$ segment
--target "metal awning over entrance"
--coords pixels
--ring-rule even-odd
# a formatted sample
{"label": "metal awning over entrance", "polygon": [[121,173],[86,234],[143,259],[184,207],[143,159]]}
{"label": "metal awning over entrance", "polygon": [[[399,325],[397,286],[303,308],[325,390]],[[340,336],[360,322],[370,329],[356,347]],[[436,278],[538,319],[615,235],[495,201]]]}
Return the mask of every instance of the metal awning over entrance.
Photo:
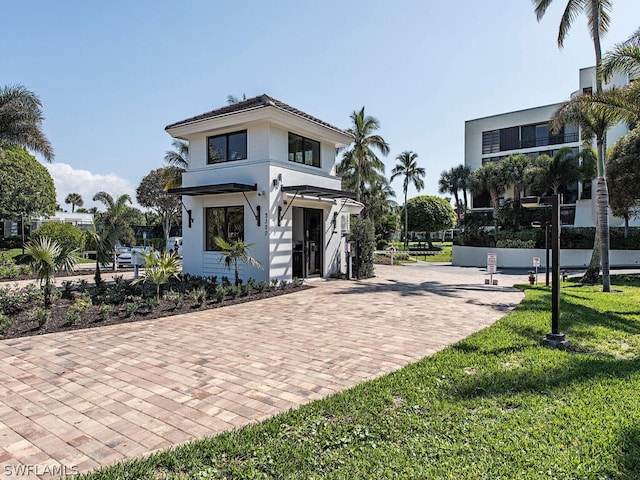
{"label": "metal awning over entrance", "polygon": [[332,199],[339,198],[346,198],[355,199],[357,193],[345,191],[326,188],[307,185],[297,185],[295,186],[283,186],[282,191],[286,193],[291,193],[297,196],[311,196],[321,198],[328,198]]}
{"label": "metal awning over entrance", "polygon": [[169,189],[167,193],[190,196],[223,194],[232,193],[242,193],[250,191],[257,191],[257,184],[249,185],[250,184],[232,183],[225,183],[219,184],[189,187],[185,187]]}

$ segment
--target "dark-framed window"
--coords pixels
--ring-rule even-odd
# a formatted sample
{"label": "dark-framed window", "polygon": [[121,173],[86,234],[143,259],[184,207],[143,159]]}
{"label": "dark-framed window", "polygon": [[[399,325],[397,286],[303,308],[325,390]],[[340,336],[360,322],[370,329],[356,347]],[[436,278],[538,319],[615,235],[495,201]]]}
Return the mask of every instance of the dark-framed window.
{"label": "dark-framed window", "polygon": [[215,237],[220,237],[230,243],[239,240],[244,240],[244,206],[230,206],[228,207],[209,207],[205,209],[205,247],[206,251],[219,251],[220,249],[215,242]]}
{"label": "dark-framed window", "polygon": [[211,164],[246,159],[247,157],[247,131],[243,130],[226,134],[208,137],[207,140],[207,163]]}
{"label": "dark-framed window", "polygon": [[320,167],[320,142],[306,138],[296,134],[290,133],[288,135],[288,161],[316,167]]}

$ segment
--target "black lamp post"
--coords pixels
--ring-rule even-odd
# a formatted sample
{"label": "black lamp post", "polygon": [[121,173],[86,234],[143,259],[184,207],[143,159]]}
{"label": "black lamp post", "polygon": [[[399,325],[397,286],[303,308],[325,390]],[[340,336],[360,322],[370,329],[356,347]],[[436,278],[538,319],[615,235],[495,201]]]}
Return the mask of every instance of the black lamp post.
{"label": "black lamp post", "polygon": [[552,228],[551,237],[552,259],[552,311],[551,332],[547,333],[543,340],[543,344],[555,347],[567,347],[569,343],[564,334],[560,332],[559,328],[560,306],[560,202],[558,194],[541,197],[525,197],[521,200],[522,206],[546,205],[550,205],[552,210]]}

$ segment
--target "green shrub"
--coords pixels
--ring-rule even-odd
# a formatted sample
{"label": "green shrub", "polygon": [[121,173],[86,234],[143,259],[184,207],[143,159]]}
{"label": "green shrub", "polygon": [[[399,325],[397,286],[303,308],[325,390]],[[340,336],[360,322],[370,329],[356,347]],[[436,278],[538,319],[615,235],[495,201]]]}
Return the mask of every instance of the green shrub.
{"label": "green shrub", "polygon": [[356,247],[354,251],[356,258],[355,268],[358,278],[370,278],[374,276],[374,265],[373,258],[376,245],[375,236],[375,229],[373,224],[368,217],[353,216],[351,226],[351,240]]}
{"label": "green shrub", "polygon": [[283,290],[286,289],[289,284],[289,282],[288,281],[283,279],[283,280],[280,281],[279,285],[279,289]]}
{"label": "green shrub", "polygon": [[303,279],[296,277],[295,276],[292,280],[292,285],[295,287],[299,287],[303,285],[304,281]]}
{"label": "green shrub", "polygon": [[247,296],[251,294],[253,290],[253,285],[249,283],[245,283],[240,285],[241,296]]}
{"label": "green shrub", "polygon": [[217,303],[221,303],[224,301],[227,292],[225,287],[221,285],[217,285],[215,289],[215,298]]}
{"label": "green shrub", "polygon": [[61,222],[47,222],[35,231],[34,235],[41,237],[47,237],[57,242],[63,248],[69,250],[77,249],[80,252],[84,250],[85,240],[85,236],[80,229],[73,225]]}
{"label": "green shrub", "polygon": [[503,240],[499,240],[495,243],[497,248],[526,248],[528,249],[535,248],[535,240],[507,239]]}
{"label": "green shrub", "polygon": [[260,293],[261,293],[269,288],[269,282],[267,281],[261,281],[256,284],[256,290]]}
{"label": "green shrub", "polygon": [[66,312],[65,316],[65,320],[61,327],[67,327],[71,326],[75,323],[80,320],[80,311],[79,311],[75,309],[71,309]]}
{"label": "green shrub", "polygon": [[22,248],[22,236],[0,236],[0,248],[9,250],[10,249]]}
{"label": "green shrub", "polygon": [[4,314],[0,313],[0,338],[2,338],[7,330],[13,325],[13,321],[11,318]]}
{"label": "green shrub", "polygon": [[99,318],[103,320],[106,320],[112,316],[114,312],[114,308],[113,306],[108,304],[103,304],[105,305],[101,305],[98,314]]}
{"label": "green shrub", "polygon": [[164,295],[165,300],[174,304],[174,308],[179,309],[184,306],[184,294],[180,292],[177,292],[173,290],[168,290]]}
{"label": "green shrub", "polygon": [[206,302],[207,296],[207,290],[206,286],[202,285],[202,286],[194,288],[187,293],[187,297],[195,304],[193,305],[199,306]]}
{"label": "green shrub", "polygon": [[143,307],[144,301],[142,297],[134,295],[130,295],[126,297],[125,302],[123,306],[125,317],[128,317],[135,314],[139,312],[139,310]]}
{"label": "green shrub", "polygon": [[240,295],[241,291],[240,287],[235,285],[231,285],[226,289],[230,297],[234,299],[236,298]]}
{"label": "green shrub", "polygon": [[32,321],[36,321],[38,325],[38,328],[42,328],[51,318],[51,311],[47,309],[41,307],[37,307],[29,313],[28,318]]}
{"label": "green shrub", "polygon": [[92,299],[90,295],[86,292],[78,295],[71,306],[70,309],[78,312],[86,310],[89,307],[93,305]]}

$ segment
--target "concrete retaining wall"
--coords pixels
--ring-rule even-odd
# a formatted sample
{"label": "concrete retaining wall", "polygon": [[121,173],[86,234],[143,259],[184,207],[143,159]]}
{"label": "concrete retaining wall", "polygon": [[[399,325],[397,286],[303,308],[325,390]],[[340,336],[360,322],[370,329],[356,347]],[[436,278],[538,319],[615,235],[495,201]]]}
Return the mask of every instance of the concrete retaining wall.
{"label": "concrete retaining wall", "polygon": [[[545,267],[545,249],[537,249],[495,248],[461,246],[453,245],[452,264],[458,266],[486,267],[487,261],[487,253],[497,253],[497,268],[531,268],[533,264],[533,257],[540,257],[541,267]],[[591,249],[562,249],[560,253],[560,268],[577,268],[586,267],[591,257]],[[640,250],[610,250],[610,267],[640,267]]]}

